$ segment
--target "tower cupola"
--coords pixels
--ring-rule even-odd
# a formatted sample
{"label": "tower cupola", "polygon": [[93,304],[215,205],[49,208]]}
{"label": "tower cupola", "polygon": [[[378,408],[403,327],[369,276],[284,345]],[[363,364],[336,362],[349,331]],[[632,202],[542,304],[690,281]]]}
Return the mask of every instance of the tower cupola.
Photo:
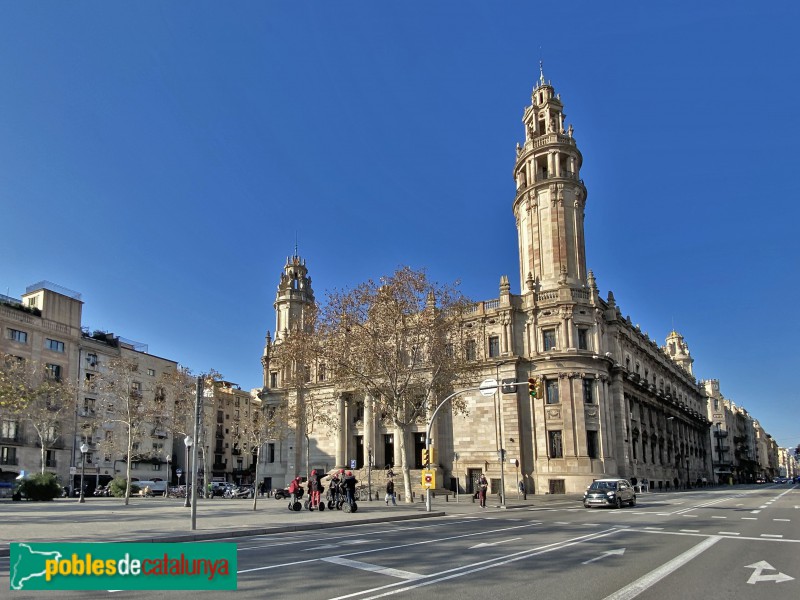
{"label": "tower cupola", "polygon": [[[580,175],[582,156],[575,142],[572,125],[565,126],[564,108],[559,95],[545,76],[540,62],[540,76],[531,94],[531,104],[524,110],[522,120],[525,130],[524,145],[517,144],[516,160],[513,173],[516,184],[516,194],[513,209],[517,223],[520,251],[520,282],[532,279],[539,282],[538,290],[545,291],[565,285],[574,288],[586,288],[587,282],[584,230],[584,210],[587,193]],[[522,294],[531,291],[523,282]]]}

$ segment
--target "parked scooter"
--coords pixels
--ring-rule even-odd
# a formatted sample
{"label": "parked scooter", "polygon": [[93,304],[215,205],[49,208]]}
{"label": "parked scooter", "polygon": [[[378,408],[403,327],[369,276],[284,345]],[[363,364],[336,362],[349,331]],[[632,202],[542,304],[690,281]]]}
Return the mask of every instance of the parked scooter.
{"label": "parked scooter", "polygon": [[248,486],[234,486],[227,488],[224,494],[224,497],[230,499],[243,499],[252,498],[253,494],[253,489]]}

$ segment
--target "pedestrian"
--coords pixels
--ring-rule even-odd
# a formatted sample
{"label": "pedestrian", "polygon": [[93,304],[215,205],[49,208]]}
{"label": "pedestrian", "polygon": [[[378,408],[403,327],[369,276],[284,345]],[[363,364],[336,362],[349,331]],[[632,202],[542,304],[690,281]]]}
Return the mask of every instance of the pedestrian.
{"label": "pedestrian", "polygon": [[520,481],[518,485],[518,489],[519,493],[523,496],[523,499],[526,499],[526,493],[524,483],[523,481]]}
{"label": "pedestrian", "polygon": [[310,496],[309,500],[311,508],[318,508],[320,503],[321,487],[320,477],[315,468],[311,473],[309,484]]}
{"label": "pedestrian", "polygon": [[355,500],[355,490],[357,481],[351,470],[346,472],[343,483],[345,490],[346,496],[346,500],[350,505],[354,504]]}
{"label": "pedestrian", "polygon": [[481,474],[480,478],[478,482],[478,489],[480,504],[480,508],[486,508],[486,499],[488,488],[488,481],[486,478],[485,474]]}
{"label": "pedestrian", "polygon": [[388,479],[386,486],[386,493],[385,500],[387,507],[391,498],[393,506],[396,506],[396,502],[394,488],[394,484],[392,479]]}
{"label": "pedestrian", "polygon": [[301,485],[302,479],[298,474],[292,481],[289,486],[288,490],[290,495],[290,501],[289,506],[291,509],[298,500],[298,496],[302,493],[302,489]]}

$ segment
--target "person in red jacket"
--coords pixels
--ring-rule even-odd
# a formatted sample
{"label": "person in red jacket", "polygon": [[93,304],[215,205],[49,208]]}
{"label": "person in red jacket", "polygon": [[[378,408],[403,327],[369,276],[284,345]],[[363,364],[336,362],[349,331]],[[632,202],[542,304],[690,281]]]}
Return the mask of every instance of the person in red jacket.
{"label": "person in red jacket", "polygon": [[301,486],[302,479],[298,474],[290,484],[288,490],[290,494],[290,506],[294,506],[294,503],[298,501],[298,493],[302,489]]}

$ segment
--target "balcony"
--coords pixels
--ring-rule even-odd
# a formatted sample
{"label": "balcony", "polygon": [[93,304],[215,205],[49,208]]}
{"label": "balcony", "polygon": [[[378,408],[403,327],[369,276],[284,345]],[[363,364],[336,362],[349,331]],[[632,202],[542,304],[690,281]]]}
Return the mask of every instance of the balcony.
{"label": "balcony", "polygon": [[727,438],[729,434],[728,435],[728,431],[720,430],[716,431],[714,431],[714,437],[719,438]]}
{"label": "balcony", "polygon": [[0,436],[0,444],[9,445],[24,445],[25,441],[24,436],[20,434],[16,434],[11,436]]}
{"label": "balcony", "polygon": [[215,471],[226,471],[227,469],[227,464],[223,463],[214,463],[212,466],[212,470]]}

